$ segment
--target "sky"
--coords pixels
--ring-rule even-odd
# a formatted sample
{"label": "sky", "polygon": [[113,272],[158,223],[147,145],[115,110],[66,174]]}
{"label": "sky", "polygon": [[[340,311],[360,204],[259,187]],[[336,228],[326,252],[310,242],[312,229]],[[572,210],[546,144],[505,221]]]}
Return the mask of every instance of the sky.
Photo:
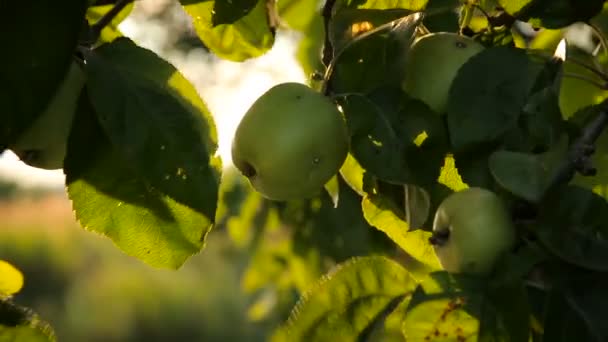
{"label": "sky", "polygon": [[[205,102],[214,117],[218,132],[219,146],[218,152],[221,156],[225,167],[231,167],[230,147],[234,132],[242,116],[257,97],[276,84],[287,81],[304,83],[306,79],[295,58],[295,47],[296,39],[288,33],[278,33],[275,44],[271,50],[263,56],[240,63],[221,60],[198,49],[192,50],[186,53],[174,52],[163,56],[179,69],[193,84]],[[31,167],[23,163],[11,151],[6,151],[0,158],[0,179],[13,180],[23,187],[61,188],[64,184],[65,177],[62,170],[44,170]],[[166,35],[166,28],[152,23],[142,26],[138,20],[128,18],[119,26],[124,35],[131,38],[140,45],[157,52],[163,44],[162,40]]]}

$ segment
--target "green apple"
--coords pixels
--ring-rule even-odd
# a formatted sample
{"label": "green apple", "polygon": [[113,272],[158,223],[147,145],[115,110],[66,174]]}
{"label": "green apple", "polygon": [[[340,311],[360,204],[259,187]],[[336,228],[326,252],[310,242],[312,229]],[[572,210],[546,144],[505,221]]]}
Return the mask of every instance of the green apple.
{"label": "green apple", "polygon": [[333,175],[337,173],[347,156],[349,141],[345,120],[335,104],[331,100],[303,84],[289,82],[274,86],[256,100],[244,116],[237,128],[232,146],[232,157],[234,165],[247,177],[254,188],[265,197],[275,200],[285,200],[307,198],[314,196]]}
{"label": "green apple", "polygon": [[436,112],[441,114],[445,113],[451,85],[462,65],[475,55],[483,50],[485,47],[471,38],[448,32],[438,32],[419,37],[412,45],[406,56],[405,65],[405,75],[402,85],[403,90],[411,96],[423,101]]}
{"label": "green apple", "polygon": [[75,113],[77,109],[78,99],[84,86],[86,79],[85,73],[77,62],[73,60],[62,82],[43,112],[17,140],[14,144],[9,147],[22,161],[31,166],[44,169],[62,169],[65,156],[68,138]]}
{"label": "green apple", "polygon": [[432,244],[443,268],[450,273],[479,274],[486,274],[490,272],[499,258],[513,247],[515,239],[515,229],[508,211],[504,203],[494,192],[480,188],[472,187],[449,195],[439,206],[434,217]]}

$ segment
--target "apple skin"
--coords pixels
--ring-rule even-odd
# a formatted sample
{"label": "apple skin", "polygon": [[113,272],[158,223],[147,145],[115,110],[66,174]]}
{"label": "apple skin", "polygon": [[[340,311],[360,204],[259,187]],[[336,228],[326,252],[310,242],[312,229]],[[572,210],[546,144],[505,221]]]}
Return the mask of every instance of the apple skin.
{"label": "apple skin", "polygon": [[490,273],[498,259],[513,247],[515,240],[515,229],[506,206],[496,194],[489,190],[473,187],[451,194],[441,203],[436,212],[433,227],[434,249],[444,269],[450,273],[478,275]]}
{"label": "apple skin", "polygon": [[33,167],[50,170],[63,168],[63,162],[65,157],[68,137],[71,129],[72,123],[78,104],[78,100],[86,81],[86,76],[80,65],[74,60],[68,69],[65,77],[44,111],[20,137],[9,148],[25,163]]}
{"label": "apple skin", "polygon": [[256,100],[244,116],[237,128],[232,146],[232,157],[234,165],[248,178],[254,189],[269,199],[283,201],[287,200],[309,198],[318,194],[328,180],[337,173],[346,158],[349,146],[349,138],[345,120],[335,104],[329,99],[304,84],[289,82],[274,86]]}
{"label": "apple skin", "polygon": [[409,95],[426,103],[431,109],[440,114],[445,114],[451,85],[456,76],[459,69],[473,56],[484,50],[484,46],[471,38],[448,32],[438,32],[419,37],[412,45],[406,56],[405,67],[405,75],[401,88]]}

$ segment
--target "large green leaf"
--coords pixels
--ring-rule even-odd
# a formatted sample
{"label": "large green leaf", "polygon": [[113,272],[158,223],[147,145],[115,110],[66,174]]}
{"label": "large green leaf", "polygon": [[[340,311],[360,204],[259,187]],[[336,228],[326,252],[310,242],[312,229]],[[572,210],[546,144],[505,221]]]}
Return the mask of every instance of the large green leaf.
{"label": "large green leaf", "polygon": [[275,337],[273,341],[334,341],[338,338],[343,341],[364,340],[377,321],[382,319],[388,314],[404,299],[411,294],[416,285],[415,281],[404,268],[392,260],[381,257],[366,257],[353,259],[340,265],[309,290],[294,309],[288,322]]}
{"label": "large green leaf", "polygon": [[436,115],[422,102],[410,98],[400,90],[393,88],[381,88],[366,96],[351,94],[337,99],[345,114],[351,135],[351,154],[365,170],[383,180],[397,184],[408,184],[424,186],[435,183],[439,176],[447,149],[447,136],[440,118]]}
{"label": "large green leaf", "polygon": [[496,47],[484,50],[467,61],[460,69],[450,88],[447,112],[448,124],[452,143],[457,150],[475,147],[496,141],[502,137],[505,132],[514,127],[527,101],[529,93],[537,80],[538,72],[542,69],[531,60],[524,50],[506,47]]}
{"label": "large green leaf", "polygon": [[214,222],[218,196],[220,165],[219,157],[214,156],[217,146],[217,135],[213,121],[205,105],[191,84],[171,65],[152,52],[137,46],[130,39],[120,38],[85,55],[89,95],[102,126],[113,145],[123,156],[128,165],[151,186],[176,201],[197,211],[206,217],[208,222]]}
{"label": "large green leaf", "polygon": [[7,300],[0,300],[0,342],[54,342],[56,339],[52,328],[45,322],[40,319],[35,313],[28,309],[17,305]]}
{"label": "large green leaf", "polygon": [[442,268],[432,246],[428,240],[433,233],[422,230],[410,230],[408,223],[403,220],[395,213],[397,210],[392,203],[382,196],[374,195],[367,195],[362,202],[363,213],[366,220],[373,226],[384,233],[409,255],[422,265],[424,265],[424,271],[434,271]]}
{"label": "large green leaf", "polygon": [[583,1],[561,0],[521,0],[517,1],[509,0],[498,0],[498,3],[504,8],[506,12],[520,20],[529,22],[536,26],[550,28],[559,28],[564,27],[579,21],[587,21],[598,14],[602,9],[604,0],[587,0]]}
{"label": "large green leaf", "polygon": [[210,50],[221,58],[236,61],[243,61],[250,58],[257,57],[265,53],[273,46],[275,34],[275,28],[270,26],[268,17],[266,1],[258,0],[256,5],[246,14],[232,23],[214,25],[214,15],[215,1],[180,0],[185,10],[192,18],[194,27],[199,37]]}
{"label": "large green leaf", "polygon": [[541,206],[538,221],[538,236],[551,252],[568,262],[588,269],[600,271],[608,271],[608,228],[608,204],[605,199],[593,193],[589,190],[576,186],[571,185],[555,190]]}
{"label": "large green leaf", "polygon": [[365,93],[383,86],[391,86],[400,87],[404,73],[404,59],[414,38],[417,27],[422,17],[418,12],[393,21],[361,34],[355,38],[346,40],[342,36],[339,42],[347,44],[340,50],[335,52],[334,59],[330,65],[328,87],[331,92],[336,94],[358,92]]}
{"label": "large green leaf", "polygon": [[200,251],[204,244],[205,238],[211,227],[210,218],[172,199],[150,183],[125,156],[122,150],[111,141],[101,126],[86,96],[82,96],[80,105],[69,140],[64,169],[68,191],[77,219],[84,228],[108,236],[121,249],[127,254],[136,257],[153,266],[167,268],[178,268],[192,255]]}
{"label": "large green leaf", "polygon": [[504,188],[514,194],[529,201],[534,202],[540,201],[551,184],[556,171],[560,167],[567,156],[568,150],[568,144],[567,139],[564,135],[563,138],[552,147],[552,150],[542,154],[532,154],[499,150],[494,152],[489,159],[489,167],[492,174],[496,181]]}
{"label": "large green leaf", "polygon": [[43,110],[47,105],[68,69],[75,49],[84,18],[87,4],[86,0],[63,2],[47,0],[33,0],[31,1],[8,1],[2,2],[0,13],[0,39],[3,51],[0,55],[0,64],[4,66],[0,71],[0,80],[3,90],[0,94],[0,108],[2,123],[0,127],[0,151],[15,141]]}
{"label": "large green leaf", "polygon": [[563,293],[557,289],[549,291],[544,310],[543,325],[543,335],[542,342],[558,342],[581,341],[599,342],[603,340],[594,339],[585,323],[584,319],[577,312],[573,310],[564,297]]}
{"label": "large green leaf", "polygon": [[574,274],[570,273],[566,281],[567,283],[563,291],[565,302],[570,306],[571,310],[575,312],[585,324],[590,335],[597,341],[604,341],[608,339],[608,326],[602,322],[604,316],[603,309],[608,303],[608,294],[605,287],[608,286],[608,277],[606,273],[578,272]]}

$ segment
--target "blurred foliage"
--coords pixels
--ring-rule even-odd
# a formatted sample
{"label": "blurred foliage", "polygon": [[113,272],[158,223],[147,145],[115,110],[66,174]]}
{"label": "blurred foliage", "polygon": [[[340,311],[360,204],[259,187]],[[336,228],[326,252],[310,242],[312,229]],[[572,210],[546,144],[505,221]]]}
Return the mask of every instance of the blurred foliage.
{"label": "blurred foliage", "polygon": [[[245,179],[228,169],[222,184],[218,223],[208,238],[207,247],[177,271],[155,269],[122,253],[109,241],[79,229],[75,223],[58,226],[48,219],[48,225],[33,226],[12,221],[0,225],[0,257],[20,269],[25,278],[24,288],[14,297],[16,303],[33,309],[53,326],[59,341],[212,341],[265,341],[287,317],[301,294],[314,284],[319,277],[337,264],[353,255],[388,254],[395,249],[384,234],[368,225],[362,217],[358,195],[339,179],[339,205],[335,208],[330,196],[324,193],[311,200],[281,203],[265,200],[252,190]],[[4,206],[12,206],[26,217],[41,206],[35,202],[4,202]]]}

